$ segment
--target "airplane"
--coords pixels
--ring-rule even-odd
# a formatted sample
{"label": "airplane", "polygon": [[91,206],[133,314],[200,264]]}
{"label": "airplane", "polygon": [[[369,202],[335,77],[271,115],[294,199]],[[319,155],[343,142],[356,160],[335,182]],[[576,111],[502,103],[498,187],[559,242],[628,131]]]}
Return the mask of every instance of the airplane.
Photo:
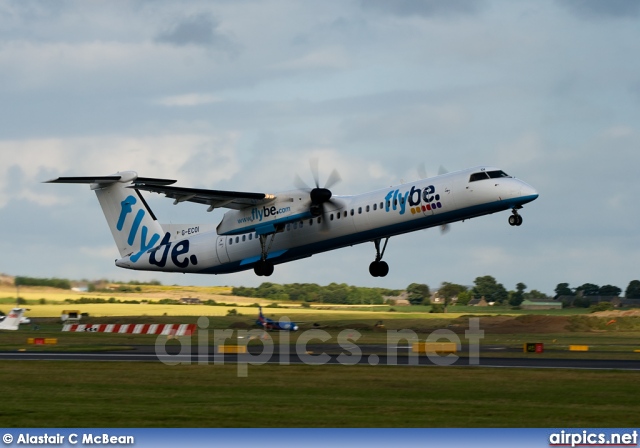
{"label": "airplane", "polygon": [[23,318],[23,313],[27,310],[23,308],[13,308],[10,312],[0,323],[0,330],[18,330],[21,323],[28,323],[31,321],[27,318]]}
{"label": "airplane", "polygon": [[259,316],[255,324],[262,327],[266,330],[296,331],[299,329],[298,325],[293,322],[282,320],[277,322],[264,316],[262,311],[262,307],[259,307]]}
{"label": "airplane", "polygon": [[[369,266],[370,275],[384,278],[390,270],[383,258],[389,239],[397,235],[465,220],[511,209],[508,221],[511,226],[520,226],[523,220],[518,210],[539,196],[533,187],[495,167],[479,166],[357,195],[335,196],[329,188],[341,179],[336,170],[331,173],[325,186],[320,188],[318,170],[311,167],[316,187],[309,187],[299,179],[298,189],[274,194],[189,188],[174,186],[177,180],[141,177],[135,171],[126,171],[107,176],[85,177],[59,177],[46,182],[65,184],[89,184],[99,200],[120,254],[114,263],[118,267],[135,270],[209,274],[224,274],[253,269],[257,276],[271,276],[276,265],[310,257],[315,254],[364,243],[373,243],[376,251],[375,259]],[[142,191],[162,194],[174,200],[174,205],[187,201],[207,206],[208,212],[220,207],[229,209],[216,227],[206,224],[180,225],[159,223],[143,196]]]}

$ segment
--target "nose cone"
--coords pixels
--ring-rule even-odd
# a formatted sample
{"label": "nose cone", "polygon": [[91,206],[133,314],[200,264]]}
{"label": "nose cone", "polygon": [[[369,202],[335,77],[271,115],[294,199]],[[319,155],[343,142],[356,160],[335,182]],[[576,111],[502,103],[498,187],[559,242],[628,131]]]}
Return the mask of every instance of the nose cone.
{"label": "nose cone", "polygon": [[533,201],[538,198],[539,194],[536,189],[524,182],[520,181],[521,185],[520,196],[522,200],[521,204],[527,203]]}
{"label": "nose cone", "polygon": [[538,198],[539,194],[536,189],[529,185],[523,182],[523,186],[521,192],[522,196],[527,197],[525,198],[530,198],[530,200],[534,200]]}

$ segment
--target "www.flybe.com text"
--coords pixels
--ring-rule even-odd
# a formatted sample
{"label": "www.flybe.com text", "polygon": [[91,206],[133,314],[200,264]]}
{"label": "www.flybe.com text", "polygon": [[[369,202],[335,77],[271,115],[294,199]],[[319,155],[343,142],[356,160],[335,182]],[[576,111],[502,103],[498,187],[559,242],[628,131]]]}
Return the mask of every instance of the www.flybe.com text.
{"label": "www.flybe.com text", "polygon": [[266,218],[289,212],[291,211],[291,207],[277,208],[275,205],[270,207],[263,207],[262,209],[254,208],[251,211],[251,216],[243,217],[245,218],[238,219],[238,223],[240,224],[248,222],[252,222],[256,221],[261,222]]}

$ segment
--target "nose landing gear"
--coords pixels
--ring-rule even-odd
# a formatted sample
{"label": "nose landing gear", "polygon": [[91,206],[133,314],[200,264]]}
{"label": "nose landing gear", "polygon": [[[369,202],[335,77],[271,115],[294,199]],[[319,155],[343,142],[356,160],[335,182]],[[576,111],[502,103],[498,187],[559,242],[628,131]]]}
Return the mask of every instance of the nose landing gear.
{"label": "nose landing gear", "polygon": [[512,214],[509,218],[508,221],[511,226],[519,226],[522,224],[523,220],[522,216],[519,215],[517,209],[518,211],[517,207],[512,209]]}

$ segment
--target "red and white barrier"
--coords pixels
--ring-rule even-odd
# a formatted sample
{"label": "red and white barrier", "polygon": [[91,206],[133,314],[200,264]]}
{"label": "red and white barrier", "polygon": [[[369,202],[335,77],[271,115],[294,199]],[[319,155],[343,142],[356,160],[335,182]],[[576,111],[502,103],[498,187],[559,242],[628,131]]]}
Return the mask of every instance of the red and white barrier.
{"label": "red and white barrier", "polygon": [[196,324],[96,324],[92,325],[82,324],[65,324],[62,330],[64,332],[98,332],[107,333],[134,334],[184,336],[190,336],[194,334],[196,330]]}

